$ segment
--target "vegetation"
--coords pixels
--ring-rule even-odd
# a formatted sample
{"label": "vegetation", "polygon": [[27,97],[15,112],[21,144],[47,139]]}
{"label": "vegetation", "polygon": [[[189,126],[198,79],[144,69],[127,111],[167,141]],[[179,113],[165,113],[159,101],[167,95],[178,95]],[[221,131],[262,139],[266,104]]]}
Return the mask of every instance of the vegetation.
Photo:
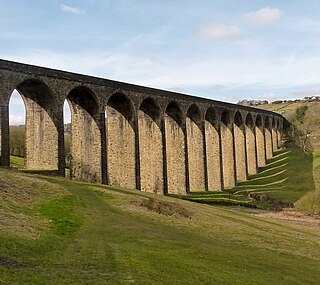
{"label": "vegetation", "polygon": [[[305,189],[310,189],[305,195],[295,202],[295,206],[299,209],[309,214],[320,214],[320,175],[319,171],[320,167],[320,120],[319,116],[320,110],[320,102],[293,102],[293,103],[260,105],[259,108],[267,109],[273,111],[281,112],[281,114],[285,116],[292,125],[289,134],[289,138],[294,145],[297,145],[302,148],[305,153],[305,159],[312,159],[311,164],[311,169],[313,169],[312,177],[310,179],[306,179],[306,177],[311,177],[307,175],[300,176],[300,172],[305,173],[302,167],[294,173],[302,180],[296,182],[301,185],[305,184]],[[306,181],[314,181],[314,187],[310,187],[311,184]],[[300,162],[302,163],[306,162],[301,159]],[[299,160],[297,162],[299,165]]]}
{"label": "vegetation", "polygon": [[[280,150],[257,175],[251,176],[249,181],[240,182],[237,187],[221,192],[195,192],[180,199],[104,186],[73,182],[64,178],[48,177],[22,172],[0,169],[0,280],[1,284],[209,284],[318,284],[320,277],[319,267],[320,257],[320,236],[318,220],[298,222],[281,219],[268,212],[242,207],[219,207],[214,204],[240,205],[263,209],[279,209],[292,206],[308,214],[320,214],[320,153],[313,143],[310,149],[293,148]],[[299,128],[308,124],[313,107],[301,108],[290,111]],[[11,157],[11,164],[23,169],[23,158]],[[307,125],[312,134],[318,123]],[[192,203],[183,199],[199,202]]]}
{"label": "vegetation", "polygon": [[10,154],[15,156],[24,157],[25,141],[25,126],[23,125],[19,126],[10,126]]}
{"label": "vegetation", "polygon": [[[248,181],[239,182],[236,187],[220,192],[194,192],[181,198],[201,203],[214,204],[239,205],[256,208],[276,210],[281,210],[286,207],[292,207],[295,205],[300,209],[310,214],[320,214],[320,201],[319,196],[320,190],[320,152],[312,153],[305,153],[298,148],[280,150],[276,152],[274,157],[268,161],[267,166],[261,169],[258,174],[250,176]],[[315,177],[319,177],[319,183],[315,183]],[[316,200],[312,198],[318,197]]]}
{"label": "vegetation", "polygon": [[320,273],[318,269],[320,258],[320,234],[318,230],[262,217],[253,212],[245,212],[234,209],[203,205],[177,199],[133,191],[75,182],[51,177],[32,176],[28,174],[0,170],[1,198],[1,205],[6,214],[0,221],[0,283],[9,284],[203,284],[318,284]]}

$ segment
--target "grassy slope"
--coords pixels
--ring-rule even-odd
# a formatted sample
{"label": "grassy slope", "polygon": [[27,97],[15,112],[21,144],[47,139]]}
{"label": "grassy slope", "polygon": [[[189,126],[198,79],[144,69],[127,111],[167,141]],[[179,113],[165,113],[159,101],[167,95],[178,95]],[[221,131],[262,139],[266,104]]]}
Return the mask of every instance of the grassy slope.
{"label": "grassy slope", "polygon": [[[313,174],[314,188],[311,188],[305,195],[295,202],[297,208],[309,214],[316,214],[320,215],[320,144],[320,121],[319,117],[320,109],[320,102],[299,102],[297,103],[271,104],[258,106],[260,108],[280,112],[287,118],[297,123],[296,110],[300,107],[307,107],[303,121],[303,123],[299,122],[297,128],[303,130],[307,128],[309,132],[309,141],[312,145],[312,149],[311,153]],[[308,190],[308,176],[301,176],[300,173],[305,172],[302,166],[295,174],[302,180],[297,180],[298,185],[304,185],[305,189]],[[304,161],[297,160],[298,163],[304,164]]]}
{"label": "grassy slope", "polygon": [[[64,179],[52,178],[38,178],[35,183],[29,175],[0,170],[1,177],[7,177],[6,181],[12,181],[3,188],[3,180],[1,189],[11,187],[11,191],[36,188],[35,192],[27,190],[26,203],[14,203],[13,195],[9,200],[5,193],[1,198],[2,206],[16,213],[22,213],[30,217],[25,226],[33,227],[38,234],[30,236],[17,228],[13,231],[9,231],[0,223],[0,283],[11,284],[212,284],[317,284],[320,277],[319,267],[320,257],[320,231],[260,218],[252,214],[244,213],[230,209],[197,204],[168,197],[156,196],[155,199],[168,204],[176,203],[174,208],[182,208],[192,215],[191,219],[177,215],[171,216],[160,215],[136,206],[137,202],[155,196],[142,193],[80,183],[73,183]],[[56,189],[60,189],[58,197]],[[46,196],[40,191],[46,191]]]}
{"label": "grassy slope", "polygon": [[[250,199],[247,194],[251,193],[262,195],[267,195],[274,200],[287,202],[292,204],[296,203],[299,208],[311,214],[320,214],[320,209],[315,206],[320,206],[320,200],[316,199],[311,203],[310,198],[302,205],[299,201],[306,195],[311,195],[308,193],[318,193],[320,188],[320,176],[319,174],[320,160],[319,152],[305,154],[301,149],[283,149],[276,152],[273,158],[269,160],[267,166],[261,169],[258,174],[250,176],[249,180],[238,183],[236,187],[220,192],[194,192],[182,198],[203,203],[216,204],[221,203],[230,204],[253,205],[260,208],[264,208],[277,207],[277,203],[273,206],[266,203]],[[315,177],[318,177],[315,182]]]}

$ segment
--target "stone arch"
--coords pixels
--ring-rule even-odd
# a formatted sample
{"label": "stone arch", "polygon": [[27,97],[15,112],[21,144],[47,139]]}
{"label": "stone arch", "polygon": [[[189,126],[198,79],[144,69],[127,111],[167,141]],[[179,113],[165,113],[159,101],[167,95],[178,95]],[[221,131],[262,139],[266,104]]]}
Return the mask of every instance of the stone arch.
{"label": "stone arch", "polygon": [[220,149],[219,126],[218,126],[216,110],[212,107],[210,107],[206,110],[205,117],[205,131],[206,149],[207,171],[208,186],[208,190],[212,191],[217,190],[222,190],[221,183],[222,185],[221,178],[221,156]]}
{"label": "stone arch", "polygon": [[26,112],[26,118],[25,123],[26,127],[25,146],[25,167],[32,169],[37,169],[58,170],[59,166],[59,147],[58,118],[57,101],[52,91],[47,84],[40,80],[36,79],[28,78],[19,83],[15,88],[19,93],[24,101]]}
{"label": "stone arch", "polygon": [[246,147],[247,163],[247,169],[248,175],[252,175],[257,173],[257,162],[256,151],[255,130],[255,124],[252,116],[249,112],[246,117],[245,124]]}
{"label": "stone arch", "polygon": [[101,171],[101,134],[99,128],[99,106],[94,93],[90,88],[83,86],[77,86],[70,91],[67,96],[67,101],[71,111],[71,142],[70,151],[71,155],[70,164],[70,178],[77,181],[96,182],[102,182]]}
{"label": "stone arch", "polygon": [[270,119],[269,116],[266,116],[264,121],[265,129],[265,141],[266,155],[266,159],[268,159],[272,158],[273,154],[273,150],[272,133],[272,128],[270,123]]}
{"label": "stone arch", "polygon": [[234,136],[235,148],[234,146],[235,152],[235,157],[236,175],[237,181],[242,181],[247,179],[246,151],[245,136],[245,126],[244,121],[240,112],[238,110],[235,114],[234,119],[234,124],[233,128],[234,132]]}
{"label": "stone arch", "polygon": [[160,126],[160,110],[154,99],[150,97],[144,99],[140,105],[138,112],[139,145],[140,151],[140,170],[141,190],[146,192],[159,193],[164,194],[163,169],[163,157],[162,134]]}
{"label": "stone arch", "polygon": [[223,179],[223,183],[225,188],[234,187],[235,185],[235,170],[234,147],[234,141],[232,129],[231,118],[230,112],[227,110],[223,110],[221,114],[220,125],[221,144],[222,154],[222,161]]}
{"label": "stone arch", "polygon": [[202,118],[201,113],[199,107],[195,104],[191,104],[187,110],[186,123],[187,145],[188,151],[189,177],[190,189],[197,191],[205,191],[205,181],[204,158],[204,146],[202,126]]}
{"label": "stone arch", "polygon": [[108,100],[106,109],[107,117],[106,129],[107,137],[107,171],[108,183],[111,185],[131,189],[136,188],[136,166],[135,145],[134,110],[133,106],[129,98],[122,93],[115,93]]}
{"label": "stone arch", "polygon": [[167,106],[165,112],[164,124],[165,128],[166,155],[167,171],[167,185],[168,193],[185,194],[187,190],[186,181],[186,173],[185,140],[185,136],[182,124],[183,124],[183,119],[181,109],[177,103],[172,100]]}
{"label": "stone arch", "polygon": [[266,165],[266,161],[265,142],[264,129],[262,116],[258,114],[256,117],[255,125],[256,125],[255,129],[256,135],[256,141],[257,157],[257,161],[258,167],[263,167]]}

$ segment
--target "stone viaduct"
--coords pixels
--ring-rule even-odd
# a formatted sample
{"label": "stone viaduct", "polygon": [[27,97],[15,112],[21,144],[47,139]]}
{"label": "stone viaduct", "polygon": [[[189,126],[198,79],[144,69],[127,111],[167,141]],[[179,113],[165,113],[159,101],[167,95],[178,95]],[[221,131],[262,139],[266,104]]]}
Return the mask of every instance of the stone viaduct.
{"label": "stone viaduct", "polygon": [[284,120],[282,116],[273,112],[150,88],[88,76],[8,61],[0,60],[0,108],[1,166],[6,167],[10,165],[9,144],[9,101],[13,91],[18,90],[24,101],[26,109],[26,152],[25,163],[27,168],[57,170],[60,176],[65,174],[64,128],[63,111],[64,101],[68,101],[71,110],[72,124],[71,162],[70,175],[73,180],[99,183],[157,193],[165,194],[169,193],[182,194],[192,191],[212,191],[234,186],[239,181],[246,180],[248,175],[257,173],[258,169],[264,166],[275,150],[280,147]]}

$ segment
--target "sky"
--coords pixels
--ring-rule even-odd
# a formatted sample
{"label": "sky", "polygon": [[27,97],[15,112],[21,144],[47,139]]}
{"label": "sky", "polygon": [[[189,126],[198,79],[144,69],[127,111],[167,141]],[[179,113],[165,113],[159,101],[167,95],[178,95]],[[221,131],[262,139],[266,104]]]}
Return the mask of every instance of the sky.
{"label": "sky", "polygon": [[[257,0],[82,0],[75,1],[69,0],[0,0],[0,58],[106,78],[126,82],[189,94],[207,98],[235,103],[242,99],[263,99],[270,100],[301,98],[305,96],[320,95],[320,1],[304,0],[261,1]],[[10,101],[10,124],[23,124],[25,114],[21,100],[15,92]]]}

